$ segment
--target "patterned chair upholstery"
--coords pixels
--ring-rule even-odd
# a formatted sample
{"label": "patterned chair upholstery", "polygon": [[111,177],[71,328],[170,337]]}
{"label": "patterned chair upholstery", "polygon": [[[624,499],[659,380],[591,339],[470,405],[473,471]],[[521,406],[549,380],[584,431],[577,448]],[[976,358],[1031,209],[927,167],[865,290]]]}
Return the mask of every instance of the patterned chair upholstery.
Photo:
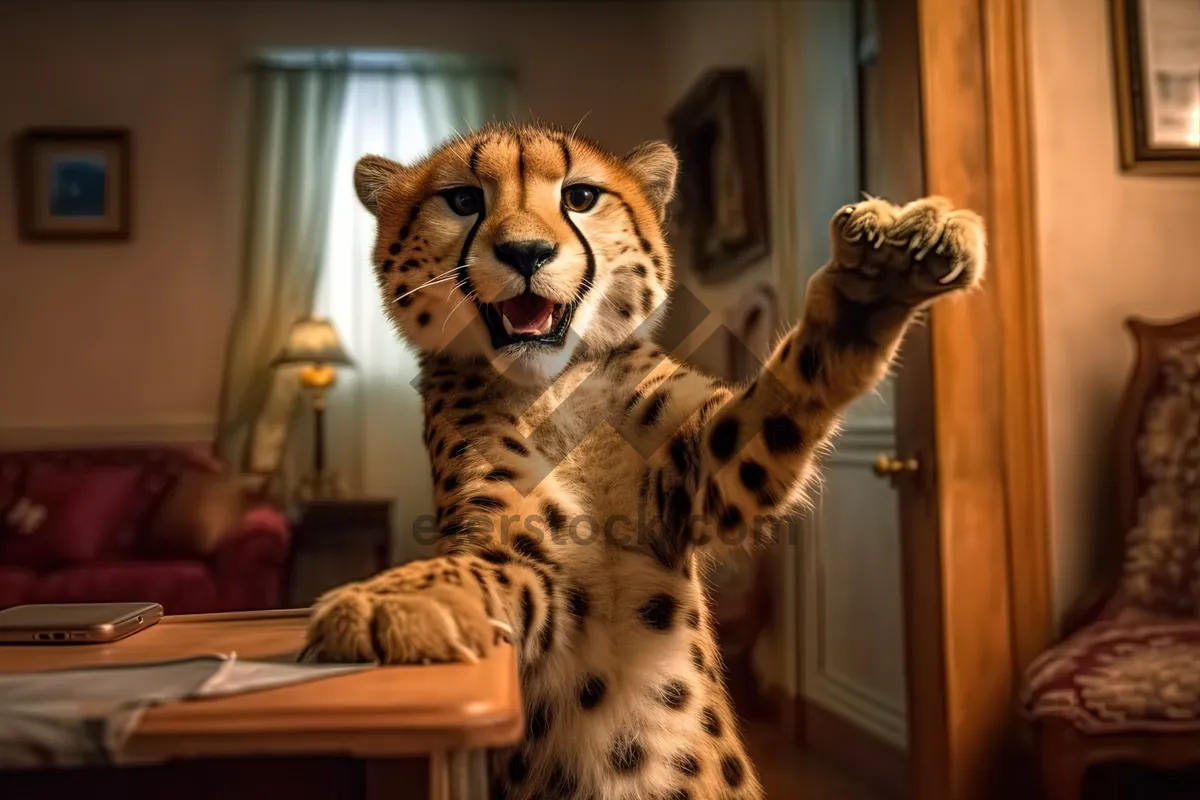
{"label": "patterned chair upholstery", "polygon": [[1065,640],[1039,657],[1027,670],[1022,697],[1024,715],[1037,726],[1045,797],[1063,800],[1081,797],[1085,772],[1092,763],[1117,760],[1172,767],[1200,761],[1200,316],[1168,325],[1132,320],[1128,323],[1138,346],[1138,360],[1123,403],[1117,434],[1118,503],[1124,538],[1123,559],[1067,619]]}

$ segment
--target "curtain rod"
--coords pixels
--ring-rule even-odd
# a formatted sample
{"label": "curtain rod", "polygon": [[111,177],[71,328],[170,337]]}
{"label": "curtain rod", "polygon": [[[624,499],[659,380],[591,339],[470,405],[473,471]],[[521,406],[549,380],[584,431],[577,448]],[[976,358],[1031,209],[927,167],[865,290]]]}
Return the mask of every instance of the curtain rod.
{"label": "curtain rod", "polygon": [[289,64],[255,61],[246,66],[246,71],[257,72],[345,72],[358,75],[375,75],[399,77],[418,76],[469,75],[475,76],[481,75],[514,79],[518,76],[514,68],[483,65],[476,67],[461,65],[409,65],[389,67],[346,64]]}

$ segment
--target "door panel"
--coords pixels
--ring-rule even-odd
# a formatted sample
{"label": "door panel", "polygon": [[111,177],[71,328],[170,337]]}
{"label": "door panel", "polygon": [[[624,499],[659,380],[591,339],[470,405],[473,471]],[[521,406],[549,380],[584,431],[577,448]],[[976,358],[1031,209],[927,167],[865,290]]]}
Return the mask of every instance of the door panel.
{"label": "door panel", "polygon": [[[853,725],[898,748],[906,748],[907,733],[901,578],[899,507],[895,490],[873,473],[876,456],[895,452],[894,389],[891,379],[848,409],[840,436],[821,465],[822,484],[814,499],[815,507],[806,520],[803,554],[803,692],[806,698]],[[829,62],[820,66],[823,76],[839,68],[848,72],[848,80],[830,80],[860,94],[854,105],[860,109],[873,96],[874,64],[863,70],[860,63],[864,52],[870,59],[871,47],[860,45],[859,27],[853,0],[813,2],[807,24],[818,25]],[[841,140],[855,143],[846,167],[831,177],[842,183],[838,194],[851,203],[859,198],[864,149],[880,149],[865,138],[876,135],[856,113]],[[811,95],[802,113],[809,119],[823,118]],[[831,190],[828,154],[821,175],[827,197]],[[819,209],[823,220],[828,220],[837,207]],[[818,178],[801,172],[798,179],[804,185]]]}

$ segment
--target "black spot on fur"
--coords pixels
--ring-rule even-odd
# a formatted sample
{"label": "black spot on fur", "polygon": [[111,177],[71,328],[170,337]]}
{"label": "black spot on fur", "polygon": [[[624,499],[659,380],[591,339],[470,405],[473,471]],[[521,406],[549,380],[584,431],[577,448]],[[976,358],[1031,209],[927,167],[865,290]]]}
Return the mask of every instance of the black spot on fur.
{"label": "black spot on fur", "polygon": [[440,456],[444,448],[445,444],[445,439],[440,439],[436,442],[435,449],[435,456]]}
{"label": "black spot on fur", "polygon": [[508,776],[510,781],[514,784],[519,784],[525,780],[528,775],[529,766],[523,750],[518,750],[510,759],[508,765]]}
{"label": "black spot on fur", "polygon": [[472,408],[476,405],[475,399],[470,397],[462,397],[454,403],[453,408],[457,410],[466,410]]}
{"label": "black spot on fur", "polygon": [[484,476],[484,480],[492,482],[511,481],[516,477],[514,472],[506,468],[495,468]]}
{"label": "black spot on fur", "polygon": [[409,259],[402,264],[402,269],[406,270],[413,269],[419,269],[419,262],[414,259]]}
{"label": "black spot on fur", "polygon": [[652,291],[648,288],[643,290],[642,297],[642,310],[644,315],[648,316],[654,311],[654,296]]}
{"label": "black spot on fur", "polygon": [[579,691],[579,704],[583,709],[588,710],[595,708],[602,700],[605,695],[607,687],[605,681],[599,675],[588,675],[584,681]]}
{"label": "black spot on fur", "polygon": [[798,357],[798,367],[802,377],[807,383],[813,383],[820,375],[822,364],[822,357],[819,348],[814,344],[809,343],[801,347]]}
{"label": "black spot on fur", "polygon": [[590,599],[588,593],[583,588],[575,587],[570,590],[569,599],[570,614],[578,620],[582,620],[588,613],[590,606]]}
{"label": "black spot on fur", "polygon": [[542,514],[546,520],[551,533],[560,533],[566,528],[567,524],[566,516],[559,506],[551,502],[544,502],[541,508]]}
{"label": "black spot on fur", "polygon": [[389,272],[395,266],[395,262],[391,259],[387,259],[382,262],[381,267],[382,271]]}
{"label": "black spot on fur", "polygon": [[647,270],[644,264],[639,263],[632,266],[635,274],[642,278],[647,277]]}
{"label": "black spot on fur", "polygon": [[680,710],[685,709],[690,698],[690,690],[682,680],[676,679],[669,682],[662,687],[659,692],[659,700],[667,707],[674,710]]}
{"label": "black spot on fur", "polygon": [[689,776],[695,776],[701,773],[701,767],[700,763],[695,756],[689,753],[680,753],[672,761],[674,767],[683,774]]}
{"label": "black spot on fur", "polygon": [[727,417],[717,422],[713,428],[709,439],[710,449],[714,456],[723,462],[728,460],[732,455],[736,446],[739,428],[739,422],[734,417]]}
{"label": "black spot on fur", "polygon": [[535,741],[544,737],[551,727],[552,715],[548,705],[539,702],[533,706],[528,716],[526,735],[528,739]]}
{"label": "black spot on fur", "polygon": [[474,413],[462,417],[458,422],[462,425],[473,425],[484,421],[485,417],[482,413]]}
{"label": "black spot on fur", "polygon": [[469,499],[467,502],[471,505],[487,510],[494,511],[504,510],[505,506],[502,500],[488,496],[478,496]]}
{"label": "black spot on fur", "polygon": [[504,568],[497,568],[495,573],[496,575],[496,580],[503,585],[509,585],[512,581]]}
{"label": "black spot on fur", "polygon": [[396,302],[402,307],[406,307],[410,305],[412,301],[412,296],[407,294],[407,285],[401,284],[395,289]]}
{"label": "black spot on fur", "polygon": [[786,416],[780,416],[768,417],[763,424],[763,434],[765,443],[769,452],[775,455],[797,451],[802,445],[802,435],[799,428],[793,420]]}
{"label": "black spot on fur", "polygon": [[675,598],[668,594],[662,593],[649,598],[639,609],[639,614],[643,622],[648,626],[659,631],[667,631],[673,626],[677,603]]}
{"label": "black spot on fur", "polygon": [[533,560],[545,563],[549,563],[546,555],[539,543],[533,536],[527,533],[522,532],[513,536],[512,545],[514,550],[524,556]]}
{"label": "black spot on fur", "polygon": [[[438,398],[433,404],[430,411],[431,416],[435,417],[441,413],[444,408],[444,401],[442,398]],[[461,445],[465,448],[465,444]]]}
{"label": "black spot on fur", "polygon": [[442,382],[438,388],[443,392],[449,392],[453,390],[455,386],[454,380],[447,380]]}
{"label": "black spot on fur", "polygon": [[610,762],[614,770],[619,773],[631,773],[640,769],[643,765],[645,754],[643,748],[630,737],[626,736],[619,739],[615,742],[610,751]]}
{"label": "black spot on fur", "polygon": [[448,493],[453,491],[459,486],[459,480],[457,475],[451,475],[446,477],[443,483],[443,490]]}
{"label": "black spot on fur", "polygon": [[655,425],[659,420],[668,398],[667,393],[663,391],[658,391],[648,402],[642,417],[641,424],[647,427]]}
{"label": "black spot on fur", "polygon": [[722,733],[722,725],[719,717],[713,708],[710,706],[704,709],[702,713],[702,723],[704,728],[708,734],[714,737],[720,737]]}
{"label": "black spot on fur", "polygon": [[389,245],[388,253],[394,256],[400,253],[402,247],[399,242],[394,242]]}
{"label": "black spot on fur", "polygon": [[703,652],[699,645],[693,642],[690,649],[692,660],[694,665],[698,671],[703,672],[705,671],[705,660]]}
{"label": "black spot on fur", "polygon": [[503,437],[501,441],[504,447],[515,454],[523,457],[529,455],[529,450],[523,445],[521,443],[510,437]]}
{"label": "black spot on fur", "polygon": [[689,456],[687,443],[681,435],[672,440],[670,447],[670,454],[673,462],[677,470],[682,474],[686,474],[688,470],[688,466]]}
{"label": "black spot on fur", "polygon": [[719,523],[722,530],[730,530],[740,525],[743,520],[743,516],[740,510],[735,506],[729,504],[722,512],[719,519]]}
{"label": "black spot on fur", "polygon": [[749,491],[756,491],[762,488],[766,481],[767,477],[766,470],[759,464],[752,460],[746,460],[739,467],[739,476],[742,483]]}
{"label": "black spot on fur", "polygon": [[551,791],[551,796],[555,798],[565,798],[574,797],[577,790],[577,782],[574,776],[565,769],[562,764],[556,763],[551,773],[549,783]]}
{"label": "black spot on fur", "polygon": [[463,455],[466,451],[468,447],[468,443],[464,441],[461,441],[452,448],[449,453],[452,458],[457,458]]}
{"label": "black spot on fur", "polygon": [[727,785],[735,789],[743,783],[745,775],[744,767],[740,759],[734,755],[727,755],[722,758],[721,763],[722,774]]}
{"label": "black spot on fur", "polygon": [[527,638],[531,631],[530,627],[532,623],[534,610],[532,594],[528,586],[524,586],[521,593],[520,610],[521,617],[520,624],[521,629]]}
{"label": "black spot on fur", "polygon": [[692,609],[687,614],[686,619],[686,623],[688,627],[694,630],[698,630],[700,626],[700,615],[698,610]]}
{"label": "black spot on fur", "polygon": [[632,317],[633,313],[633,307],[627,302],[623,301],[616,304],[616,308],[619,315],[623,318],[628,319]]}
{"label": "black spot on fur", "polygon": [[478,375],[471,375],[464,380],[463,385],[464,389],[472,391],[479,388],[483,385],[483,379]]}
{"label": "black spot on fur", "polygon": [[511,563],[511,553],[493,546],[483,550],[478,554],[480,558],[486,561],[497,565]]}
{"label": "black spot on fur", "polygon": [[422,327],[428,325],[431,320],[431,315],[427,312],[421,312],[417,318],[418,325]]}

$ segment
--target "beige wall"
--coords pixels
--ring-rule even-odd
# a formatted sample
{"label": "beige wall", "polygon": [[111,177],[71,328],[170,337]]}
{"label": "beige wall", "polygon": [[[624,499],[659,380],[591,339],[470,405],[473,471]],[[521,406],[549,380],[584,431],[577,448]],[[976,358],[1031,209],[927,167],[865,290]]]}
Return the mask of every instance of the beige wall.
{"label": "beige wall", "polygon": [[544,119],[572,125],[588,112],[582,131],[620,150],[661,132],[662,97],[656,27],[658,18],[645,4],[584,3],[118,2],[69,3],[0,3],[0,138],[6,140],[27,126],[122,126],[133,131],[135,240],[127,244],[29,244],[17,241],[12,180],[0,181],[0,428],[138,428],[151,434],[160,425],[203,437],[215,415],[225,338],[235,299],[245,107],[243,64],[260,48],[339,46],[439,49],[482,52],[510,59],[520,72],[523,105]]}
{"label": "beige wall", "polygon": [[1055,599],[1060,612],[1076,598],[1094,571],[1097,541],[1111,531],[1111,428],[1130,365],[1133,351],[1121,323],[1128,314],[1168,318],[1200,311],[1200,179],[1134,177],[1118,172],[1113,80],[1107,3],[1102,0],[1060,0],[1031,3],[1032,74],[1035,108],[1038,215],[1044,315],[1045,364],[1049,426]]}

